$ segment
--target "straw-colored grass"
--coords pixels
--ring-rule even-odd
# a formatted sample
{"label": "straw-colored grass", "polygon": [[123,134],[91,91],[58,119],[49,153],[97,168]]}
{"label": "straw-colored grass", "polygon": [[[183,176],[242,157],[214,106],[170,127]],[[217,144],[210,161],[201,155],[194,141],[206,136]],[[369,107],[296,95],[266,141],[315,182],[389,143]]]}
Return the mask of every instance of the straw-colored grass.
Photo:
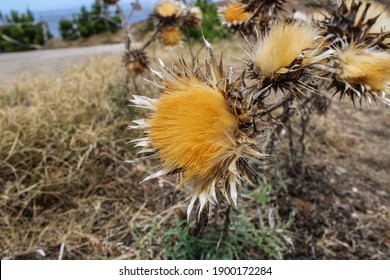
{"label": "straw-colored grass", "polygon": [[[1,228],[0,241],[1,257],[12,258],[34,258],[39,255],[35,251],[41,247],[50,258],[59,258],[61,245],[64,244],[63,258],[95,258],[108,255],[118,255],[118,244],[111,244],[110,239],[117,235],[126,234],[127,223],[124,218],[131,217],[138,205],[138,201],[132,201],[135,191],[134,184],[137,180],[137,167],[124,164],[124,160],[132,157],[132,148],[125,142],[135,136],[127,127],[131,119],[136,112],[125,105],[127,98],[119,86],[119,60],[117,56],[94,59],[81,68],[68,69],[61,77],[45,76],[36,77],[26,82],[17,83],[14,88],[1,92],[0,99],[0,224]],[[113,212],[108,215],[108,209]]]}

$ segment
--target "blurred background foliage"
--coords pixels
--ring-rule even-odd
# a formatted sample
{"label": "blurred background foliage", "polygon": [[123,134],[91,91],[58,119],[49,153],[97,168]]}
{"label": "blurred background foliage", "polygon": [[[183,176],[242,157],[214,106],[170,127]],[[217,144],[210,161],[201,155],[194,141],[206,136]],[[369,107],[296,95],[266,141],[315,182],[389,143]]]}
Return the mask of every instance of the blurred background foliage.
{"label": "blurred background foliage", "polygon": [[[45,35],[47,40],[52,37],[46,26],[44,22],[35,22],[33,14],[30,10],[27,10],[26,13],[20,13],[16,11],[11,11],[9,15],[0,15],[0,21],[2,22],[0,25],[0,52],[6,52],[30,50],[36,48],[35,46],[41,46],[45,44]],[[46,28],[46,33],[44,29],[44,28]]]}
{"label": "blurred background foliage", "polygon": [[72,20],[64,19],[60,21],[60,32],[62,39],[67,40],[75,40],[81,38],[87,38],[94,35],[105,33],[115,33],[119,31],[120,27],[120,19],[118,15],[118,11],[116,11],[114,15],[111,15],[109,11],[107,6],[102,5],[101,0],[96,0],[89,11],[84,5],[81,9],[79,14],[75,15]]}

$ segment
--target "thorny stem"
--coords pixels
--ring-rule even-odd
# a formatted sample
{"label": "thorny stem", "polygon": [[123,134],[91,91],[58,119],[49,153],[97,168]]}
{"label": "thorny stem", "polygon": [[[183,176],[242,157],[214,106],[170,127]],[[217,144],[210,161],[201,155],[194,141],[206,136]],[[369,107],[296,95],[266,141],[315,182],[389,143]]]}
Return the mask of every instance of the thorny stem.
{"label": "thorny stem", "polygon": [[217,244],[217,249],[219,248],[225,234],[226,233],[228,232],[231,221],[230,218],[230,212],[232,207],[229,205],[225,212],[225,218],[224,227],[222,231],[221,230],[221,235]]}
{"label": "thorny stem", "polygon": [[198,56],[205,46],[206,45],[202,44],[201,45],[199,49],[195,54],[194,56],[195,58],[198,57]]}
{"label": "thorny stem", "polygon": [[141,50],[143,51],[144,50],[153,42],[163,27],[163,26],[164,25],[160,24],[152,36],[144,45]]}
{"label": "thorny stem", "polygon": [[[132,7],[132,8],[129,15],[126,20],[124,16],[123,12],[118,3],[117,2],[116,7],[118,11],[121,22],[121,27],[124,34],[124,36],[125,52],[129,53],[131,48],[132,40],[133,42],[132,37],[127,23],[134,11],[134,7]],[[130,79],[130,75],[129,70],[128,72],[126,68],[129,61],[128,62],[129,57],[125,55],[126,59],[124,61],[125,74],[124,83],[124,89],[127,95],[129,91],[128,84]],[[133,83],[136,88],[135,79],[133,79]]]}
{"label": "thorny stem", "polygon": [[[290,107],[290,104],[293,100],[294,99],[293,95],[289,95],[291,96],[287,96],[278,102],[273,106],[269,107],[266,114],[268,114],[273,111],[282,106],[284,108],[283,112],[279,118],[279,122],[277,126],[271,136],[270,142],[267,145],[267,149],[268,153],[272,154],[277,137],[285,126],[286,125],[288,130],[291,130],[291,133],[288,134],[291,135],[292,131],[291,127],[288,127],[289,125],[289,121],[294,111],[295,110]],[[289,139],[291,140],[289,144],[293,146],[292,139]]]}
{"label": "thorny stem", "polygon": [[293,94],[290,94],[286,96],[273,105],[264,110],[261,110],[257,111],[260,117],[266,115],[270,114],[270,113],[279,108],[287,104],[293,100]]}

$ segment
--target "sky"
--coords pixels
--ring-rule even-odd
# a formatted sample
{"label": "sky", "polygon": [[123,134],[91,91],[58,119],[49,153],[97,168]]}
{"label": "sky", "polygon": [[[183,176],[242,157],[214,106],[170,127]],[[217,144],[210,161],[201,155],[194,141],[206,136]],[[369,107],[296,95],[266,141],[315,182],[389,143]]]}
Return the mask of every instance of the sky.
{"label": "sky", "polygon": [[[25,11],[27,7],[28,8],[33,11],[43,11],[60,10],[78,8],[84,5],[90,7],[94,0],[0,0],[0,11],[3,13],[9,13],[10,9],[11,10]],[[149,4],[157,0],[140,0],[140,4]],[[126,2],[130,2],[130,0],[122,0],[123,4]]]}

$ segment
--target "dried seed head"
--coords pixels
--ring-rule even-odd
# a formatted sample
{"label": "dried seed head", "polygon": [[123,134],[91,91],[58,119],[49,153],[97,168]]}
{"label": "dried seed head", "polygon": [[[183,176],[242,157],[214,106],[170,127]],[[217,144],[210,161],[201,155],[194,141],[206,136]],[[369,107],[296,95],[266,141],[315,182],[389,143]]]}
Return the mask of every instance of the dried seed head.
{"label": "dried seed head", "polygon": [[133,103],[139,107],[151,109],[152,113],[149,119],[133,121],[147,133],[147,137],[135,141],[137,146],[144,147],[139,153],[150,153],[160,160],[162,166],[161,170],[149,176],[145,180],[177,174],[177,188],[186,192],[189,203],[187,214],[190,214],[196,202],[199,201],[198,213],[207,205],[212,206],[218,204],[217,193],[223,194],[231,205],[236,206],[237,200],[237,188],[244,179],[249,180],[246,171],[246,159],[253,158],[265,161],[266,156],[253,149],[253,141],[241,129],[242,124],[236,107],[230,105],[229,96],[237,85],[237,81],[233,83],[222,70],[222,65],[216,62],[211,46],[207,42],[206,47],[209,52],[209,58],[206,62],[206,72],[202,71],[197,64],[192,71],[187,67],[185,61],[181,60],[181,68],[174,66],[170,70],[163,64],[164,72],[153,71],[159,83],[153,82],[162,89],[161,96],[157,99],[151,99],[140,96],[134,96]]}
{"label": "dried seed head", "polygon": [[128,71],[133,74],[136,75],[142,74],[147,68],[149,63],[148,64],[148,59],[145,52],[141,50],[135,49],[129,52],[125,53],[124,61],[126,65]]}
{"label": "dried seed head", "polygon": [[246,5],[240,2],[231,2],[233,3],[229,3],[226,7],[222,7],[219,11],[219,15],[222,23],[228,26],[236,26],[245,24],[251,17],[252,15],[251,13],[246,11]]}
{"label": "dried seed head", "polygon": [[390,14],[386,7],[380,4],[369,1],[342,0],[337,7],[328,11],[329,13],[321,23],[329,37],[334,39],[333,43],[340,47],[341,47],[341,41],[337,38],[342,38],[344,44],[345,40],[349,44],[370,44],[371,46],[378,45],[388,48],[389,39],[388,38],[390,35],[384,34],[378,35],[381,33],[386,32],[386,33],[390,32]]}
{"label": "dried seed head", "polygon": [[182,19],[183,25],[184,27],[193,28],[200,28],[202,24],[203,16],[202,12],[199,7],[189,7],[186,11]]}
{"label": "dried seed head", "polygon": [[177,2],[172,0],[164,0],[156,6],[155,10],[158,16],[162,17],[160,18],[165,18],[180,17],[182,13],[182,9],[181,5]]}
{"label": "dried seed head", "polygon": [[216,90],[196,80],[192,80],[183,78],[179,78],[165,89],[162,96],[155,104],[156,108],[155,112],[150,121],[150,127],[149,134],[153,147],[159,150],[159,155],[165,168],[174,167],[186,170],[184,180],[188,181],[192,178],[210,176],[215,170],[220,163],[225,161],[227,157],[231,156],[236,148],[236,144],[235,140],[238,127],[238,121],[236,117],[230,110],[222,95]]}
{"label": "dried seed head", "polygon": [[271,78],[276,75],[286,73],[291,65],[303,52],[303,60],[308,63],[321,43],[317,38],[319,35],[319,30],[301,21],[295,21],[290,23],[279,22],[271,28],[270,32],[263,37],[259,42],[253,56],[252,60],[255,66],[262,75],[267,78]]}
{"label": "dried seed head", "polygon": [[180,44],[182,39],[182,34],[179,28],[174,26],[170,26],[163,30],[161,34],[161,39],[162,43],[166,46],[172,47]]}
{"label": "dried seed head", "polygon": [[362,47],[358,47],[354,45],[350,45],[346,48],[337,50],[337,54],[339,61],[336,67],[336,76],[332,86],[334,86],[341,95],[340,97],[347,95],[351,97],[353,101],[357,98],[360,102],[364,99],[370,101],[370,98],[377,99],[377,98],[389,104],[389,100],[385,96],[390,90],[390,54],[383,51],[368,49]]}

